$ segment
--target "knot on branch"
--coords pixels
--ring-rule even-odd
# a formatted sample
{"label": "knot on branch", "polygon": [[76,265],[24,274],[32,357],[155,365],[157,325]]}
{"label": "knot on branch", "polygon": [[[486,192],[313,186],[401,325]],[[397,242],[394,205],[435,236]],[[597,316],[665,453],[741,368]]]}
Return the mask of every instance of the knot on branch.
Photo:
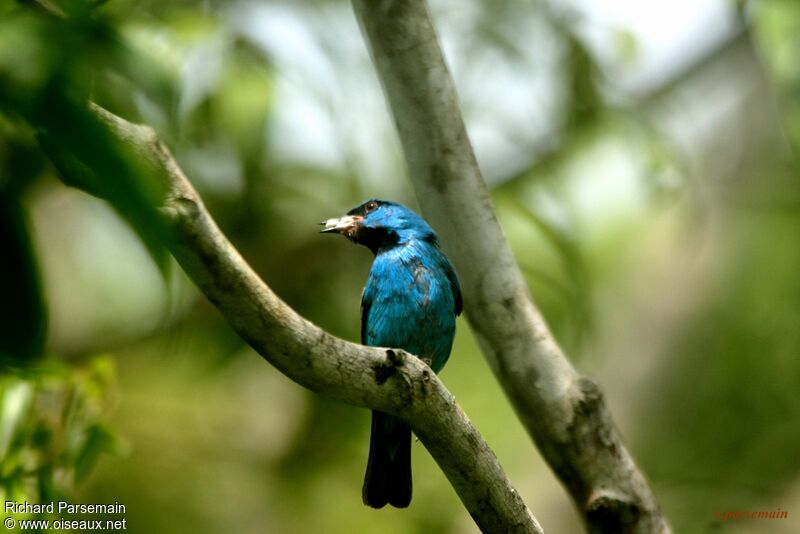
{"label": "knot on branch", "polygon": [[572,418],[567,427],[567,431],[571,437],[569,441],[579,448],[596,456],[607,454],[614,458],[620,457],[620,444],[606,407],[601,389],[593,380],[587,377],[582,376],[577,379],[577,391],[572,403]]}
{"label": "knot on branch", "polygon": [[629,532],[634,532],[641,515],[641,508],[628,497],[607,489],[603,489],[593,492],[586,503],[585,511],[590,533],[606,533],[611,532],[623,534]]}
{"label": "knot on branch", "polygon": [[192,223],[200,216],[201,210],[197,200],[188,196],[174,196],[168,198],[164,206],[160,209],[161,213],[170,224]]}
{"label": "knot on branch", "polygon": [[602,392],[597,384],[592,379],[582,376],[577,379],[577,391],[572,401],[572,409],[573,407],[572,419],[568,427],[573,434],[584,432],[591,427],[597,427],[603,415],[603,397]]}
{"label": "knot on branch", "polygon": [[603,395],[601,390],[595,381],[585,376],[581,376],[578,381],[578,387],[581,395],[576,408],[581,408],[583,412],[590,413],[596,411],[603,402]]}
{"label": "knot on branch", "polygon": [[405,362],[406,357],[404,352],[392,349],[386,349],[386,361],[375,365],[373,368],[375,373],[375,380],[378,385],[382,385],[396,372],[398,368],[402,367]]}

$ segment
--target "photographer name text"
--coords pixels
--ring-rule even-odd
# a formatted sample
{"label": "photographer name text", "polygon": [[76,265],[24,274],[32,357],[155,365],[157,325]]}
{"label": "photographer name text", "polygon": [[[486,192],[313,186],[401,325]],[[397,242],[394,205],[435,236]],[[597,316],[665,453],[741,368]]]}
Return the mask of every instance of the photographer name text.
{"label": "photographer name text", "polygon": [[78,504],[61,501],[46,503],[30,503],[26,501],[19,502],[13,501],[5,501],[5,513],[24,514],[58,513],[75,514],[91,514],[96,513],[119,514],[125,514],[126,510],[125,505],[117,502],[106,504]]}

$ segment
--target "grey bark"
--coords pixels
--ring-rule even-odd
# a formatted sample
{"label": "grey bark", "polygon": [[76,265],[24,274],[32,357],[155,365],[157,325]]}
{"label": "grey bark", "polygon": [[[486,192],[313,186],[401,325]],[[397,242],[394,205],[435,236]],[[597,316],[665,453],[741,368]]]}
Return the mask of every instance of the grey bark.
{"label": "grey bark", "polygon": [[589,532],[618,533],[666,533],[671,531],[648,484],[625,447],[611,419],[597,383],[578,373],[565,357],[535,305],[495,215],[489,191],[481,175],[465,129],[453,81],[449,74],[425,0],[352,0],[395,121],[418,201],[425,215],[443,238],[444,247],[454,261],[462,282],[466,314],[484,354],[527,431],[570,494]]}
{"label": "grey bark", "polygon": [[[145,167],[149,179],[155,179],[165,193],[160,206],[153,206],[165,225],[164,243],[191,279],[224,316],[238,334],[272,365],[297,383],[327,396],[353,405],[376,409],[404,418],[441,468],[480,529],[485,532],[543,533],[541,528],[507,478],[495,455],[433,371],[420,360],[398,350],[368,347],[348,342],[327,333],[297,314],[262,281],[220,231],[198,195],[169,152],[151,128],[130,123],[92,104],[92,109],[107,128],[110,135]],[[43,144],[45,149],[67,183],[97,195],[85,173],[94,171],[53,144]]]}

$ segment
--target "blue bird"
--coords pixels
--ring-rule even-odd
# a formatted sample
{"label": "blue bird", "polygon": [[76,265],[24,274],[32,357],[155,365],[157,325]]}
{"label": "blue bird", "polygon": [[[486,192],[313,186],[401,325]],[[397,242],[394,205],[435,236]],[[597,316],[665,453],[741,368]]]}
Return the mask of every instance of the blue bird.
{"label": "blue bird", "polygon": [[[399,348],[420,357],[437,373],[443,368],[449,357],[454,337],[456,316],[462,312],[462,297],[458,278],[449,260],[439,248],[437,235],[422,217],[401,204],[372,198],[348,212],[346,216],[325,221],[323,232],[342,234],[355,243],[366,246],[375,256],[361,299],[361,342],[366,345]],[[369,454],[362,494],[363,503],[374,508],[381,508],[387,504],[400,508],[410,505],[412,490],[411,467],[411,429],[402,419],[373,410]]]}

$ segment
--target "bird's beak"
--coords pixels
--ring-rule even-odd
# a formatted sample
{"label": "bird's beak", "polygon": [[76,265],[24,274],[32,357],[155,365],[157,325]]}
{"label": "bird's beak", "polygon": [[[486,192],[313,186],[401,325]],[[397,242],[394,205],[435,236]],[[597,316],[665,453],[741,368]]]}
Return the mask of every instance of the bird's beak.
{"label": "bird's beak", "polygon": [[355,231],[363,219],[363,217],[346,215],[340,218],[333,218],[319,223],[325,227],[321,231],[321,233],[337,233],[349,236]]}

